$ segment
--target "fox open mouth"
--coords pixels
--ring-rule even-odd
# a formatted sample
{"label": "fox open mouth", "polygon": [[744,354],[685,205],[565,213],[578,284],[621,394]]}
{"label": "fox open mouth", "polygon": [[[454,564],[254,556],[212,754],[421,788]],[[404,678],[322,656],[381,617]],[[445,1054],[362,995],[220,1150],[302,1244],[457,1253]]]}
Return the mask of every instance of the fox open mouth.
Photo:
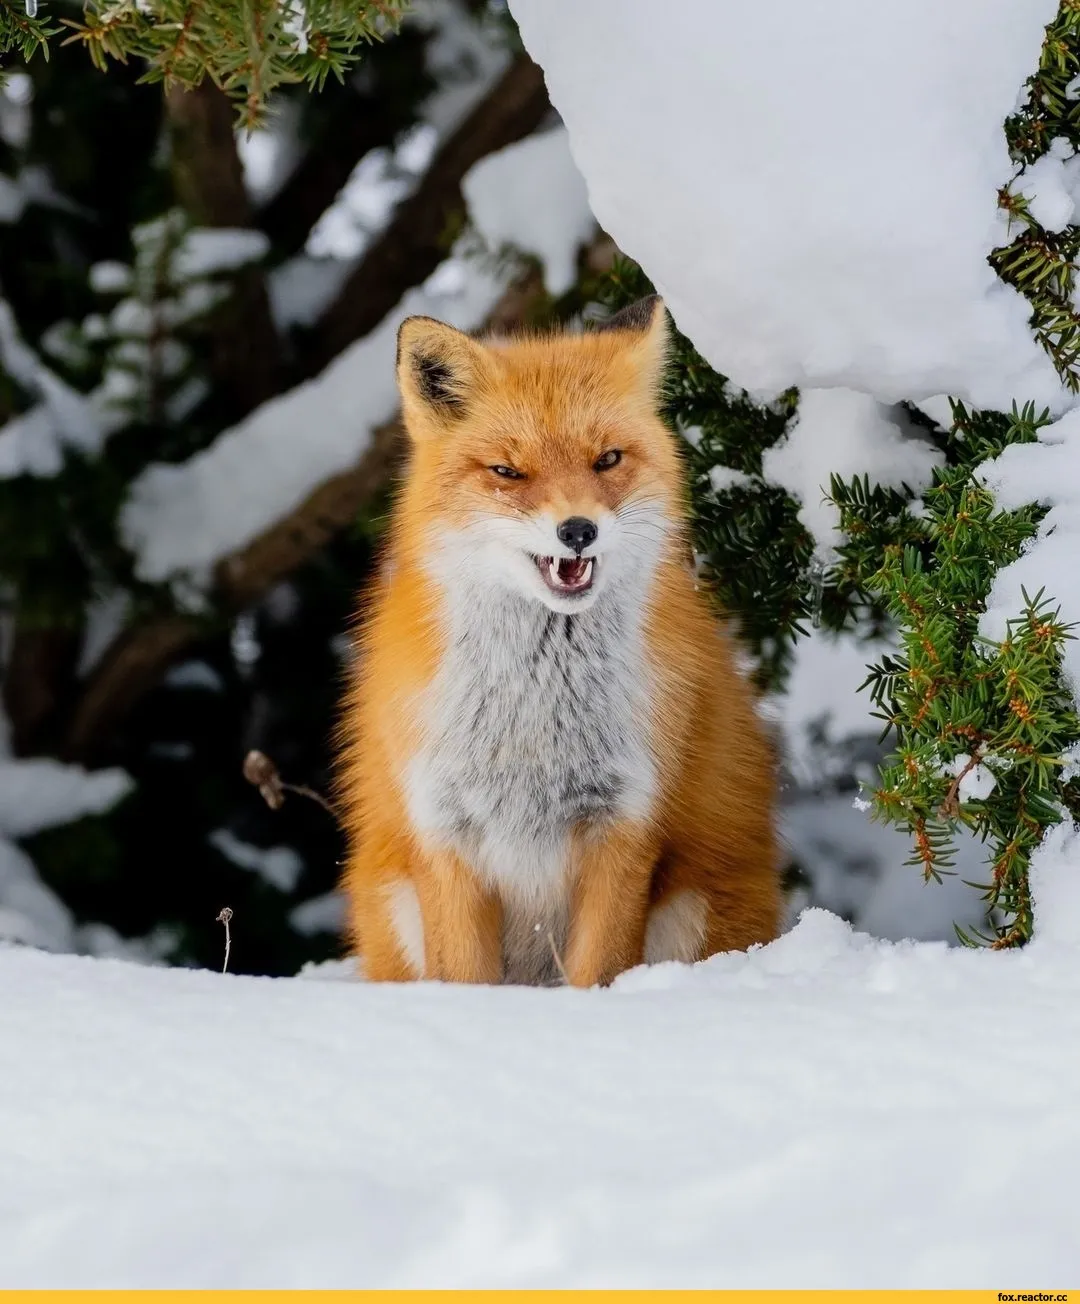
{"label": "fox open mouth", "polygon": [[552,591],[561,595],[576,595],[585,593],[592,587],[596,564],[594,558],[569,558],[535,557],[535,561],[542,577]]}

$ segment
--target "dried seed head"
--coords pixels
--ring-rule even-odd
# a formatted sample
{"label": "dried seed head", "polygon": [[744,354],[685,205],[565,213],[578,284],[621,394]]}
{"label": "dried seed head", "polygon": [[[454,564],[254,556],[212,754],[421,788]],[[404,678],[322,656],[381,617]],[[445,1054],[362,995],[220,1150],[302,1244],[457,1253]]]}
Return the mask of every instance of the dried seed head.
{"label": "dried seed head", "polygon": [[280,809],[284,802],[284,790],[280,775],[275,765],[270,758],[260,751],[251,749],[246,755],[243,764],[243,773],[246,780],[257,788],[269,807],[274,810]]}

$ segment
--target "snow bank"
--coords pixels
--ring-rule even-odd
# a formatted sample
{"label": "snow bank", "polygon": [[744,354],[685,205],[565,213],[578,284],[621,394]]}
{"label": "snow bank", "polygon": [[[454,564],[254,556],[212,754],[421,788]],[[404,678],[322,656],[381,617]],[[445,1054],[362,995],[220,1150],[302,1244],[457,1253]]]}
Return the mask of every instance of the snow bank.
{"label": "snow bank", "polygon": [[995,197],[1013,173],[1001,128],[1026,78],[1037,68],[1044,27],[1056,13],[1058,0],[914,0],[902,6],[870,5],[863,0],[782,0],[770,5],[719,6],[714,0],[686,0],[660,34],[653,0],[592,0],[575,8],[573,40],[567,39],[564,12],[546,0],[510,0],[527,48],[543,68],[601,226],[650,274],[681,327],[715,367],[747,390],[775,392],[789,386],[851,388],[888,402],[950,393],[980,405],[1007,409],[1014,398],[1061,405],[1065,401],[1053,368],[1026,328],[1030,308],[1016,292],[998,282],[985,257],[1005,236]]}
{"label": "snow bank", "polygon": [[585,184],[573,161],[564,127],[530,136],[483,159],[466,176],[463,188],[471,222],[494,253],[507,246],[539,256],[548,292],[556,297],[567,292],[577,280],[577,252],[596,228],[589,204]]}
{"label": "snow bank", "polygon": [[[1009,955],[873,942],[822,911],[810,911],[787,937],[755,953],[633,971],[608,992],[250,979],[1,949],[0,1072],[0,1285],[7,1287],[955,1287],[1011,1289],[1075,1280],[1080,1267],[1073,1197],[1080,1147],[1074,1085],[1080,1072],[1080,968],[1057,942]],[[993,1051],[977,1029],[993,1029]]]}

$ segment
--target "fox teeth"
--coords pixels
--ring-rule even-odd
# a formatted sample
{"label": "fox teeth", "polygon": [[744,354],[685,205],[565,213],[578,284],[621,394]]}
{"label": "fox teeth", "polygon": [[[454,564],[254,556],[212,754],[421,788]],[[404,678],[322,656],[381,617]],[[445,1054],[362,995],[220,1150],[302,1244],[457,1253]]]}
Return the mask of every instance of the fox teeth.
{"label": "fox teeth", "polygon": [[591,578],[591,573],[593,566],[593,559],[587,559],[585,568],[580,582],[583,584],[587,583]]}

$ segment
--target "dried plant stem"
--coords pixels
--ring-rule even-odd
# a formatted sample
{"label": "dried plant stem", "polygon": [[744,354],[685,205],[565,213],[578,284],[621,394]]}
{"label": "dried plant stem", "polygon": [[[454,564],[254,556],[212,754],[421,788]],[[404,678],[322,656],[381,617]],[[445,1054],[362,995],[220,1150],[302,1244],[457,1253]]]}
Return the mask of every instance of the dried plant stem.
{"label": "dried plant stem", "polygon": [[281,788],[312,800],[325,810],[335,821],[340,824],[338,813],[334,805],[325,797],[315,790],[305,785],[297,785],[282,781]]}
{"label": "dried plant stem", "polygon": [[570,986],[570,982],[562,959],[554,939],[553,933],[549,930],[547,934],[547,938],[554,962],[559,973],[565,985]]}
{"label": "dried plant stem", "polygon": [[225,931],[225,947],[223,968],[221,973],[227,973],[231,950],[231,939],[230,922],[233,916],[232,908],[224,907],[216,918],[216,921],[223,924]]}
{"label": "dried plant stem", "polygon": [[955,817],[959,812],[959,792],[961,783],[982,761],[984,754],[978,747],[963,767],[955,776],[946,794],[941,807],[941,814],[947,818]]}
{"label": "dried plant stem", "polygon": [[242,768],[245,779],[257,788],[269,807],[274,810],[280,809],[284,802],[284,793],[291,792],[314,801],[334,819],[336,824],[341,828],[341,819],[334,805],[324,796],[308,786],[289,783],[283,780],[274,762],[262,751],[252,750],[245,757]]}

